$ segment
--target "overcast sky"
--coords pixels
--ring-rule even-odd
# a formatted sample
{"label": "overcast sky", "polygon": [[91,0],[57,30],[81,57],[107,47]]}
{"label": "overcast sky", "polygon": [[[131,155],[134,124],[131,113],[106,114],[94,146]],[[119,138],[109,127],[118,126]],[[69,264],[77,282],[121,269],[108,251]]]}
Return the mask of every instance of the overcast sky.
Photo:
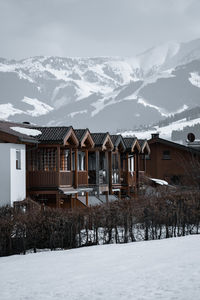
{"label": "overcast sky", "polygon": [[8,58],[23,58],[38,55],[81,56],[131,56],[140,53],[153,46],[168,41],[185,41],[200,38],[200,0],[0,0],[0,56]]}

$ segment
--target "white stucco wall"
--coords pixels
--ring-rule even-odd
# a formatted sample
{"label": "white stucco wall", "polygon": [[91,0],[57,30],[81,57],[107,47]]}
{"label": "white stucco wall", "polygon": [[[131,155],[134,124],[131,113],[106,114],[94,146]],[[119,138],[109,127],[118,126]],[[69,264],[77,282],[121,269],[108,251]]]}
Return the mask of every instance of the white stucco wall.
{"label": "white stucco wall", "polygon": [[[11,196],[10,197],[11,205],[13,205],[13,202],[16,201],[24,200],[26,196],[26,165],[25,154],[26,156],[25,149],[25,145],[14,145],[11,147],[10,156],[10,162],[11,160],[10,169],[11,174],[10,179]],[[21,168],[20,170],[16,169],[16,150],[20,150],[21,152]]]}
{"label": "white stucco wall", "polygon": [[[0,206],[7,205],[13,205],[13,201],[23,200],[26,196],[26,162],[25,158],[26,154],[25,149],[25,145],[18,144],[4,143],[0,143]],[[19,170],[16,169],[16,150],[21,150],[21,169]]]}

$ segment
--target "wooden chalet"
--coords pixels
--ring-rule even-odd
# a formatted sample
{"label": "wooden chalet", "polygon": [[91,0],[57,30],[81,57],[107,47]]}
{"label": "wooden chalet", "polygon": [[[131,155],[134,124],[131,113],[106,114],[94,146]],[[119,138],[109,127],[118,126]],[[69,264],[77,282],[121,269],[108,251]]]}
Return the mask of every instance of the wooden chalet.
{"label": "wooden chalet", "polygon": [[200,171],[200,151],[194,148],[175,143],[161,138],[160,139],[159,134],[152,134],[152,139],[148,140],[148,144],[150,148],[151,153],[146,160],[146,174],[151,178],[156,178],[167,181],[170,185],[188,185],[193,184],[197,179],[199,183]]}
{"label": "wooden chalet", "polygon": [[123,139],[126,147],[126,151],[125,166],[124,166],[126,177],[125,181],[126,193],[130,196],[134,194],[138,191],[139,185],[139,155],[141,151],[141,148],[137,138],[133,137],[127,137]]}
{"label": "wooden chalet", "polygon": [[146,139],[139,139],[138,141],[140,146],[139,161],[139,171],[141,175],[142,177],[142,175],[146,175],[146,159],[148,159],[150,155],[151,150],[150,149],[148,142]]}
{"label": "wooden chalet", "polygon": [[[26,161],[24,174],[26,171],[26,184],[24,180],[26,196],[40,204],[52,207],[72,208],[101,204],[128,196],[133,196],[136,192],[138,187],[140,172],[144,172],[146,167],[145,160],[150,151],[148,144],[146,140],[137,140],[137,138],[124,138],[120,135],[110,135],[108,132],[104,133],[90,133],[89,129],[74,129],[70,126],[52,127],[42,127],[16,123],[2,122],[2,126],[0,126],[0,141],[7,142],[26,143]],[[11,130],[16,126],[19,132]],[[30,132],[26,134],[22,133],[25,129]],[[34,132],[34,136],[30,135]]]}
{"label": "wooden chalet", "polygon": [[[88,193],[87,195],[88,179],[88,149],[93,147],[94,143],[88,130],[81,131],[81,130],[74,131],[73,127],[36,127],[42,134],[37,136],[39,143],[38,147],[33,149],[28,149],[27,154],[27,185],[28,195],[38,201],[53,207],[74,208],[72,207],[87,205]],[[82,192],[85,196],[85,202],[78,201],[78,193]]]}
{"label": "wooden chalet", "polygon": [[91,135],[95,144],[94,149],[90,150],[89,153],[88,159],[89,163],[89,184],[94,190],[98,198],[101,194],[106,196],[106,201],[108,201],[110,173],[109,172],[109,162],[111,155],[112,151],[114,148],[111,138],[108,132],[106,133],[92,133]]}

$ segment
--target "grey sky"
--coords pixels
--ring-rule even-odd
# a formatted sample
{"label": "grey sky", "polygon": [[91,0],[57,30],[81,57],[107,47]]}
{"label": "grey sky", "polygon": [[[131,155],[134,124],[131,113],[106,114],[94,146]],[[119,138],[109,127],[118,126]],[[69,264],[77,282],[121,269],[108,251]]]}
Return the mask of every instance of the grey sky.
{"label": "grey sky", "polygon": [[0,0],[0,56],[10,58],[23,58],[31,56],[40,55],[77,56],[130,56],[142,52],[146,49],[164,42],[171,41],[188,41],[196,38],[200,38],[200,0]]}

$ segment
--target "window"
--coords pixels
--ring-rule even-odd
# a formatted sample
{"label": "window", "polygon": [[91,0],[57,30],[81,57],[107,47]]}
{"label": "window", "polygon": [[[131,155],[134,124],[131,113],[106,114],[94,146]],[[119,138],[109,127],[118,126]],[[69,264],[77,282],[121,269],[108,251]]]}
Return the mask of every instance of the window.
{"label": "window", "polygon": [[78,170],[81,171],[85,170],[85,152],[81,151],[78,151]]}
{"label": "window", "polygon": [[112,153],[112,169],[114,170],[118,170],[119,169],[118,164],[118,154],[116,153]]}
{"label": "window", "polygon": [[170,151],[168,150],[164,150],[163,153],[163,157],[161,157],[165,160],[167,160],[171,159],[170,155]]}
{"label": "window", "polygon": [[19,170],[21,169],[21,150],[16,150],[16,169]]}
{"label": "window", "polygon": [[128,166],[129,172],[134,172],[134,156],[129,156],[128,161]]}
{"label": "window", "polygon": [[61,149],[60,154],[61,154],[60,165],[60,169],[63,171],[69,171],[71,168],[71,160],[70,151],[67,149]]}

